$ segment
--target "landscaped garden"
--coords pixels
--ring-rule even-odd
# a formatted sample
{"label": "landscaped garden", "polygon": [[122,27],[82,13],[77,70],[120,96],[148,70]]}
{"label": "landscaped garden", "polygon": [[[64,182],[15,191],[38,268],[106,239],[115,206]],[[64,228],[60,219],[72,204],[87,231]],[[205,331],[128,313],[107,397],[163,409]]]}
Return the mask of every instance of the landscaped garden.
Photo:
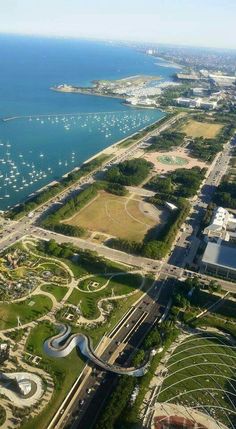
{"label": "landscaped garden", "polygon": [[51,299],[43,295],[34,295],[22,301],[10,303],[9,304],[5,303],[0,304],[0,330],[3,330],[15,327],[18,325],[18,317],[22,325],[33,321],[38,319],[49,312],[52,306],[52,302]]}
{"label": "landscaped garden", "polygon": [[[71,295],[68,300],[68,303],[78,306],[81,311],[82,315],[86,318],[91,319],[96,319],[99,315],[99,311],[98,304],[100,300],[107,298],[114,298],[117,296],[121,296],[130,294],[141,288],[142,278],[140,275],[128,274],[125,275],[118,275],[109,280],[109,276],[107,279],[107,286],[99,291],[83,291],[78,289],[74,289]],[[95,282],[96,284],[98,279],[97,278]]]}

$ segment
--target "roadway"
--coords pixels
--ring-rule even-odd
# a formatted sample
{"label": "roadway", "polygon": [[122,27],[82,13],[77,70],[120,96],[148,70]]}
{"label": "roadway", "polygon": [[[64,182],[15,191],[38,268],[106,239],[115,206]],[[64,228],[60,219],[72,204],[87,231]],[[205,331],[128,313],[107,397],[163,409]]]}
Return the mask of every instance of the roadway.
{"label": "roadway", "polygon": [[[129,316],[123,320],[121,326],[118,322],[118,328],[111,331],[107,336],[109,341],[107,346],[101,355],[102,359],[107,361],[114,362],[125,367],[129,367],[132,357],[153,325],[162,315],[171,295],[172,282],[168,281],[162,275],[162,279],[156,281],[151,289],[132,309]],[[94,367],[92,372],[88,377],[85,384],[82,388],[79,387],[77,392],[73,396],[71,407],[67,408],[65,415],[61,415],[57,426],[53,426],[54,429],[61,427],[68,427],[72,429],[89,429],[96,420],[100,411],[104,404],[104,401],[108,396],[115,385],[118,378],[116,374],[106,373]]]}

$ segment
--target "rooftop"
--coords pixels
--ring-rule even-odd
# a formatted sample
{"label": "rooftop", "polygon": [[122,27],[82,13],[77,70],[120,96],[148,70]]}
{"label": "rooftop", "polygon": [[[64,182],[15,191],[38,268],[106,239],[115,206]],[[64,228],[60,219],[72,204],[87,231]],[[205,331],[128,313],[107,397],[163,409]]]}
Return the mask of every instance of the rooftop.
{"label": "rooftop", "polygon": [[208,264],[216,265],[223,268],[236,270],[236,247],[232,247],[227,245],[220,245],[216,243],[210,242],[209,242],[204,253],[202,260],[203,263]]}

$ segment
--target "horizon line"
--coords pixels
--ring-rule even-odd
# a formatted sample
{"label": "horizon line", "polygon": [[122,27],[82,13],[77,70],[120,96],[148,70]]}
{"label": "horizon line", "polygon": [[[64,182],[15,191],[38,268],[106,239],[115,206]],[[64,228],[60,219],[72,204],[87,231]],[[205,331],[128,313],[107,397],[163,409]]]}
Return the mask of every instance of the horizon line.
{"label": "horizon line", "polygon": [[76,36],[70,35],[64,35],[50,34],[38,33],[4,32],[0,31],[0,36],[13,36],[35,38],[55,39],[74,40],[82,40],[103,42],[110,43],[123,43],[132,45],[137,44],[144,44],[156,47],[160,46],[167,47],[185,48],[213,50],[224,51],[235,51],[236,53],[236,48],[228,47],[206,46],[201,45],[181,44],[183,43],[178,44],[170,42],[156,42],[136,40],[118,39],[89,36],[80,35]]}

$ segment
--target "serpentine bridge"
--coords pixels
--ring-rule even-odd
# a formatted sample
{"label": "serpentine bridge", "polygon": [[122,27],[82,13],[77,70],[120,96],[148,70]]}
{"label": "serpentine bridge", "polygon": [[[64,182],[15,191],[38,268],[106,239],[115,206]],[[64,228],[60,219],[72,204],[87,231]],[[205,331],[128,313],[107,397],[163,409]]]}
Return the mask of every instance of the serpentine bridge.
{"label": "serpentine bridge", "polygon": [[57,358],[61,358],[66,356],[70,354],[73,349],[78,347],[83,355],[96,365],[108,371],[122,375],[128,375],[132,376],[139,377],[143,376],[148,370],[149,362],[142,366],[138,368],[131,367],[129,368],[124,368],[117,365],[107,363],[103,360],[97,356],[93,349],[90,338],[83,334],[78,333],[70,335],[71,333],[71,328],[67,325],[60,324],[59,327],[60,330],[58,334],[48,339],[44,343],[44,352],[51,357]]}

